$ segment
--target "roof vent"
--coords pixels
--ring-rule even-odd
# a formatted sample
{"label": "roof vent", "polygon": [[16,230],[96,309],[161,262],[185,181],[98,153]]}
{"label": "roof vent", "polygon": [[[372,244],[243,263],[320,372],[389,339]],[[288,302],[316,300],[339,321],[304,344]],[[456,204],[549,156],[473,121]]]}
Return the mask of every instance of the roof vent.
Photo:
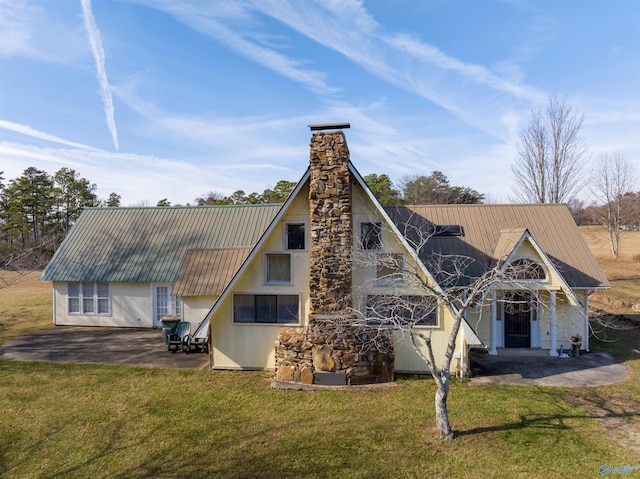
{"label": "roof vent", "polygon": [[334,123],[318,124],[314,124],[308,125],[311,131],[332,130],[339,130],[343,129],[350,128],[350,123],[345,122],[343,123]]}
{"label": "roof vent", "polygon": [[428,229],[428,233],[432,236],[445,237],[451,237],[464,236],[464,230],[462,225],[430,225]]}

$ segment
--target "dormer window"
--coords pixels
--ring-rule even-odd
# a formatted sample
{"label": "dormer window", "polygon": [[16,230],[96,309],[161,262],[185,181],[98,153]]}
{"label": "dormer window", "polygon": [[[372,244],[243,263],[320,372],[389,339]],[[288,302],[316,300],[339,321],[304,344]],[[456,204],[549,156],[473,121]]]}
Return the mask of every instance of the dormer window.
{"label": "dormer window", "polygon": [[363,250],[382,250],[382,226],[380,222],[360,222],[360,245]]}

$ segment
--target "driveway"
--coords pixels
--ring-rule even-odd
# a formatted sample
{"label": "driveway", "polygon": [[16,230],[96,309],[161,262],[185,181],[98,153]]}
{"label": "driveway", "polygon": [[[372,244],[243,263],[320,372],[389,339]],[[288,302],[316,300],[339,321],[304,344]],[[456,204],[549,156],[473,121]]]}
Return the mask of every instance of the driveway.
{"label": "driveway", "polygon": [[209,364],[209,355],[204,353],[168,352],[163,340],[163,333],[161,329],[115,328],[56,326],[30,335],[14,339],[0,347],[0,356],[14,360],[80,363],[113,364],[123,364],[140,367],[198,369],[206,368]]}
{"label": "driveway", "polygon": [[473,376],[470,382],[471,386],[478,386],[494,384],[520,384],[565,387],[598,386],[607,385],[626,380],[629,374],[629,368],[605,352],[595,352],[583,353],[578,357],[568,358],[550,357],[547,351],[523,349],[499,349],[497,356],[490,356],[486,350],[472,350],[471,365]]}

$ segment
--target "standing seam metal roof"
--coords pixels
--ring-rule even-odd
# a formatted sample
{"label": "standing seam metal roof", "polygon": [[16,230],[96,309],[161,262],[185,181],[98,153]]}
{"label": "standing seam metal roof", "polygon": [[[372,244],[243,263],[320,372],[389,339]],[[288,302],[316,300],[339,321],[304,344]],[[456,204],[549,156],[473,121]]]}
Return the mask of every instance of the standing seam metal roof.
{"label": "standing seam metal roof", "polygon": [[242,247],[253,247],[264,233],[282,205],[273,205],[251,205],[217,206],[137,208],[89,208],[84,211],[42,274],[41,279],[53,281],[155,282],[175,282],[187,250]]}

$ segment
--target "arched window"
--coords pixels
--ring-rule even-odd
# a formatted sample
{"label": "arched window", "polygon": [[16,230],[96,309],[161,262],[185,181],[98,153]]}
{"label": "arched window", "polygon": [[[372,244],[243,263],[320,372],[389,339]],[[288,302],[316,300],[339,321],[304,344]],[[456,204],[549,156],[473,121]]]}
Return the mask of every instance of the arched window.
{"label": "arched window", "polygon": [[511,277],[515,279],[526,280],[544,280],[546,277],[545,269],[538,263],[530,259],[523,258],[521,259],[516,259],[509,264],[506,269],[506,273]]}

